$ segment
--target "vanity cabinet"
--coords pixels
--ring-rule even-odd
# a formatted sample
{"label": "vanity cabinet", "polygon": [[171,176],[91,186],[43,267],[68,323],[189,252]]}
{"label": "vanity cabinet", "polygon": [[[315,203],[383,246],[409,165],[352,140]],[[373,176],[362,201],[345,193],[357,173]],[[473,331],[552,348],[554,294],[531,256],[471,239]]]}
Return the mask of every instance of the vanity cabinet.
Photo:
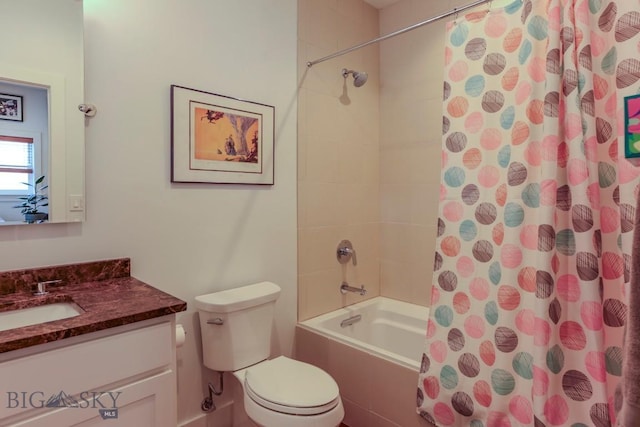
{"label": "vanity cabinet", "polygon": [[0,426],[55,427],[59,426],[158,427],[175,427],[177,423],[176,396],[175,315],[168,315],[10,352],[0,354]]}

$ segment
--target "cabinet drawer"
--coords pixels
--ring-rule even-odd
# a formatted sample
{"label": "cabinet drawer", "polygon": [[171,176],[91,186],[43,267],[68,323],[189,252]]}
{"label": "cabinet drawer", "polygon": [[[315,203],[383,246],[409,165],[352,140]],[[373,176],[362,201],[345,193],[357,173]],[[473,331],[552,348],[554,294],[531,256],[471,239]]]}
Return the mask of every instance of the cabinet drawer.
{"label": "cabinet drawer", "polygon": [[99,391],[100,387],[118,382],[133,377],[139,377],[172,367],[173,358],[172,337],[172,323],[168,321],[162,323],[80,343],[0,363],[0,419],[45,405],[52,396],[72,396],[85,391]]}
{"label": "cabinet drawer", "polygon": [[176,427],[175,400],[175,375],[171,372],[164,372],[148,378],[111,390],[112,396],[118,396],[115,400],[108,397],[100,403],[89,401],[82,401],[82,407],[72,408],[48,409],[27,419],[10,424],[11,427],[44,427],[59,426],[92,427]]}

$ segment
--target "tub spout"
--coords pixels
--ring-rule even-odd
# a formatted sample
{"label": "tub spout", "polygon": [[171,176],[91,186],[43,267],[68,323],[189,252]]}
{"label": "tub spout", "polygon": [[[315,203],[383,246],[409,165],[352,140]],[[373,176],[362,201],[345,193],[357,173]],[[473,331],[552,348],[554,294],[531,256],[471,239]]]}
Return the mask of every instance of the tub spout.
{"label": "tub spout", "polygon": [[351,292],[358,293],[362,296],[364,296],[367,292],[363,285],[362,284],[360,288],[349,286],[347,282],[342,282],[341,286],[340,287],[340,291],[342,294],[346,294],[347,292]]}
{"label": "tub spout", "polygon": [[349,317],[349,318],[346,319],[341,321],[340,326],[343,328],[347,327],[357,322],[361,321],[362,317],[360,314]]}

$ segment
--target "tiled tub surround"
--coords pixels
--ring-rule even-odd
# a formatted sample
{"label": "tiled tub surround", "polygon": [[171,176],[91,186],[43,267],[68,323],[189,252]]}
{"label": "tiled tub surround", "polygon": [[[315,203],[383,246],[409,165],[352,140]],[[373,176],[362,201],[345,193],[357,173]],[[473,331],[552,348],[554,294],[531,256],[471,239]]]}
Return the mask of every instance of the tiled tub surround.
{"label": "tiled tub surround", "polygon": [[[345,409],[344,423],[351,427],[431,427],[429,423],[416,414],[416,394],[422,342],[424,338],[428,308],[381,297],[377,297],[300,323],[296,326],[295,347],[295,358],[322,368],[332,376],[338,384]],[[341,329],[340,322],[360,314],[361,320]]]}
{"label": "tiled tub surround", "polygon": [[[57,302],[73,302],[85,311],[74,317],[7,330],[0,332],[0,353],[16,350],[45,343],[150,319],[186,310],[186,302],[165,293],[130,276],[130,259],[116,259],[110,260],[4,272],[0,272],[0,312],[30,307]],[[48,294],[44,296],[34,296],[33,291],[36,283],[51,280],[62,280],[62,282],[47,288]]]}

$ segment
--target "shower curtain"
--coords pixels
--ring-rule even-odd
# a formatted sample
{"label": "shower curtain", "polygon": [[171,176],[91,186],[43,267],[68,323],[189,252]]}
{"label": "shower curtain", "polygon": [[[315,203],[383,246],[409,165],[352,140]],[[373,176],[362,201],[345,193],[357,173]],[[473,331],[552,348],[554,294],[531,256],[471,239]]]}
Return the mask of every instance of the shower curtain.
{"label": "shower curtain", "polygon": [[622,130],[622,101],[618,90],[635,85],[640,77],[638,34],[640,30],[639,0],[520,0],[504,8],[472,13],[446,25],[442,176],[431,310],[418,387],[418,411],[423,418],[439,426],[504,427],[529,426],[611,426],[615,420],[613,394],[621,374],[621,344],[626,311],[625,287],[629,280],[631,241],[639,170],[619,154],[618,137]]}

